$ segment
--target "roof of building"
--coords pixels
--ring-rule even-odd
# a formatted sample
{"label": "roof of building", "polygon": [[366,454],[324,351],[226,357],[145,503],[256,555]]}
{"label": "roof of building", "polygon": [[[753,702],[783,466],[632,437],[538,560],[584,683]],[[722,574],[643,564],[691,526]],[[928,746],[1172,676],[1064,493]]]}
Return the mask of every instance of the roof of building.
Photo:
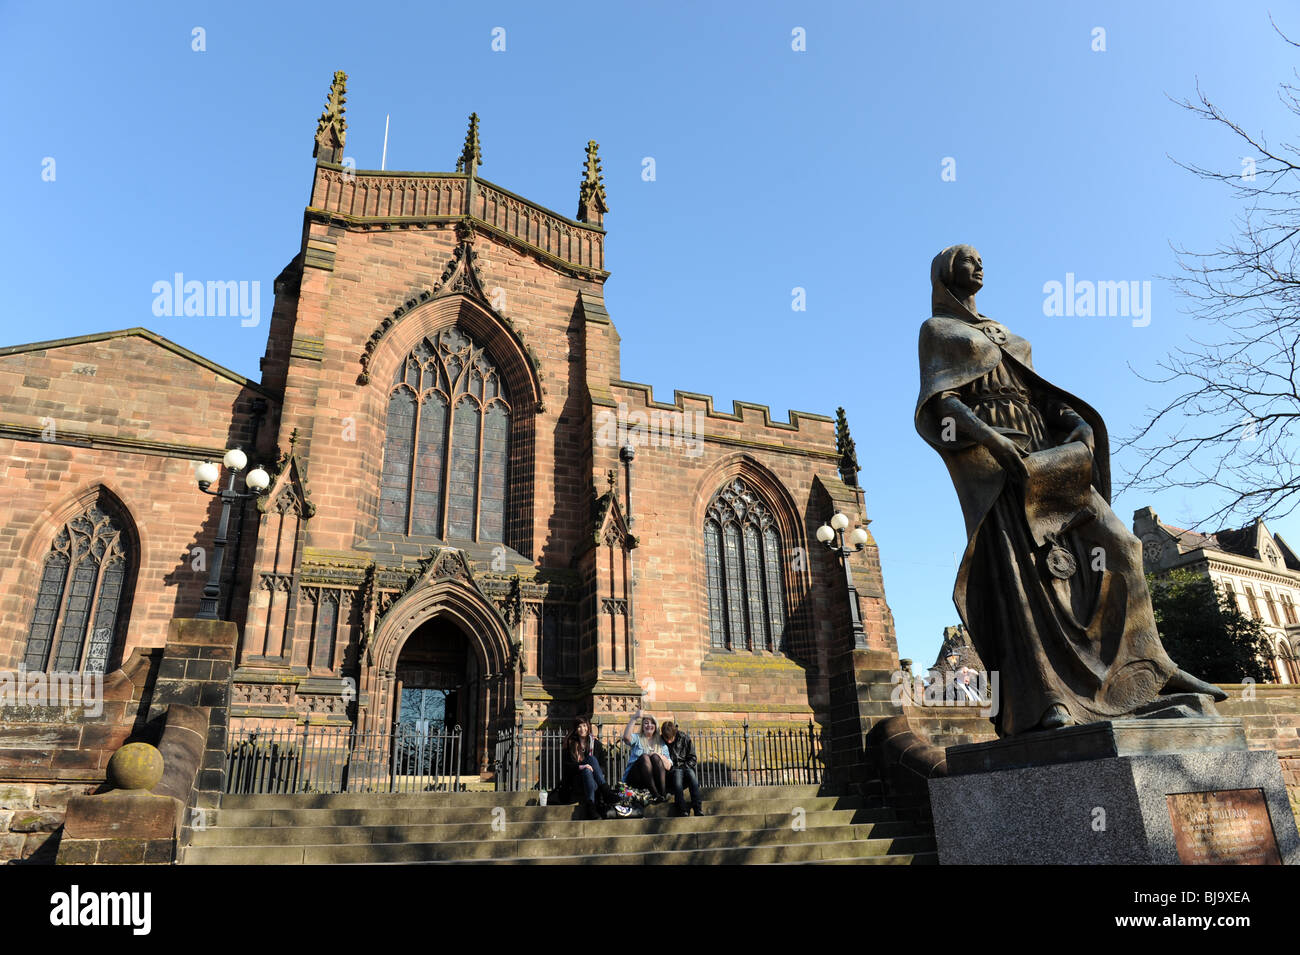
{"label": "roof of building", "polygon": [[1281,536],[1269,531],[1262,518],[1258,518],[1244,527],[1222,529],[1208,535],[1192,530],[1180,528],[1160,521],[1160,526],[1174,537],[1183,552],[1198,549],[1216,550],[1263,562],[1271,562],[1266,553],[1261,553],[1260,546],[1261,537],[1273,542],[1277,550],[1277,555],[1288,570],[1300,571],[1300,559]]}
{"label": "roof of building", "polygon": [[266,395],[271,396],[270,392],[259,383],[202,356],[142,326],[1,347],[0,357],[36,351],[44,351],[84,344],[89,344],[133,337],[138,337],[197,364],[234,383]]}

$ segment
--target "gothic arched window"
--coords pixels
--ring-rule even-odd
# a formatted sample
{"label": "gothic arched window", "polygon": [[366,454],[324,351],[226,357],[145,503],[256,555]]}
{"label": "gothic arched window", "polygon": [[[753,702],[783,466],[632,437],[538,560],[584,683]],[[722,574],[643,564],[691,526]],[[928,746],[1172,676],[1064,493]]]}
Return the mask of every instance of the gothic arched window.
{"label": "gothic arched window", "polygon": [[772,514],[757,493],[741,478],[730,480],[712,499],[705,515],[704,530],[709,615],[710,645],[715,649],[778,651],[783,648],[786,614],[782,567],[782,545]]}
{"label": "gothic arched window", "polygon": [[380,496],[379,531],[454,539],[497,541],[504,540],[511,405],[504,383],[485,350],[460,329],[451,327],[421,341],[396,371],[389,395]]}
{"label": "gothic arched window", "polygon": [[105,672],[125,629],[133,562],[126,518],[101,499],[60,528],[44,561],[35,609],[27,638],[23,664],[26,670],[58,672]]}

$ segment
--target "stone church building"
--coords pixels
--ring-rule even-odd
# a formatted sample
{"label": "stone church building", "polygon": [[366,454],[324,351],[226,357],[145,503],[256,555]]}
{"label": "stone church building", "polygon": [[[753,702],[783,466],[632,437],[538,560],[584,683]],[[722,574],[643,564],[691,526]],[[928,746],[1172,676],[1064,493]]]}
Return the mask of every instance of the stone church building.
{"label": "stone church building", "polygon": [[486,180],[476,115],[452,172],[359,171],[346,162],[345,75],[337,73],[316,131],[311,193],[297,248],[278,278],[259,382],[246,379],[142,327],[0,348],[0,669],[114,672],[136,653],[163,646],[171,619],[195,617],[213,558],[222,504],[196,487],[195,466],[237,446],[271,474],[270,488],[233,512],[218,611],[240,629],[228,701],[232,735],[255,727],[339,724],[384,733],[409,713],[431,714],[466,733],[467,770],[488,770],[496,733],[511,726],[561,725],[580,713],[619,723],[638,705],[690,726],[858,721],[855,672],[866,660],[898,660],[875,541],[848,556],[862,627],[856,639],[843,566],[815,533],[837,510],[865,528],[865,506],[844,418],[792,412],[782,421],[759,403],[717,409],[708,395],[677,391],[670,402],[620,375],[620,336],[604,301],[607,199],[595,143],[589,143],[572,219]]}

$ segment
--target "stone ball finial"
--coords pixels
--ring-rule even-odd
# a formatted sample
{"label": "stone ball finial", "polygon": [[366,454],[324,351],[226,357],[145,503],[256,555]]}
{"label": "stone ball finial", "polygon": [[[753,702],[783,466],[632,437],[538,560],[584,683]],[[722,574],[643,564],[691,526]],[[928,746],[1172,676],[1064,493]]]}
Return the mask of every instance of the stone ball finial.
{"label": "stone ball finial", "polygon": [[117,750],[111,758],[107,767],[108,780],[115,789],[151,791],[162,778],[164,766],[163,758],[159,750],[152,745],[142,742],[127,743]]}

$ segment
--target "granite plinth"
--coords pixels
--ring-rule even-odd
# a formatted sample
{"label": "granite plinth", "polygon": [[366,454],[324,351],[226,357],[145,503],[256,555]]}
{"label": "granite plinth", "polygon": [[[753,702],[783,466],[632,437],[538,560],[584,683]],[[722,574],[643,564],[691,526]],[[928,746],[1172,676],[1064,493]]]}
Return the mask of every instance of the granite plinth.
{"label": "granite plinth", "polygon": [[1243,751],[1247,749],[1243,720],[1227,718],[1182,718],[1161,720],[1130,718],[1028,733],[999,740],[947,747],[948,776],[953,776],[1007,769],[1086,761],[1125,756]]}
{"label": "granite plinth", "polygon": [[[1148,753],[967,773],[928,781],[941,864],[1180,864],[1176,828],[1181,828],[1186,842],[1186,820],[1175,822],[1170,795],[1204,793],[1211,799],[1253,801],[1266,816],[1264,832],[1283,864],[1300,864],[1300,841],[1275,752],[1238,749],[1179,753]],[[1250,858],[1249,847],[1227,844],[1238,837],[1226,826],[1219,861],[1230,862]]]}

